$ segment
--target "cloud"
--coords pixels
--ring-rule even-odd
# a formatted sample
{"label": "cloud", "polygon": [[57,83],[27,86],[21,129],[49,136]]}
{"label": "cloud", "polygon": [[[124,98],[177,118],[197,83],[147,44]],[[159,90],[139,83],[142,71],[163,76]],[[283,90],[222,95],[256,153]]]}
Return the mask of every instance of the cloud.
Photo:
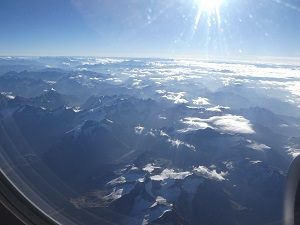
{"label": "cloud", "polygon": [[215,128],[219,130],[224,132],[235,133],[239,133],[250,134],[255,133],[249,120],[248,120],[241,116],[232,115],[230,114],[226,114],[228,115],[220,116],[215,116],[205,120],[204,121],[211,123]]}
{"label": "cloud", "polygon": [[222,172],[222,170],[219,174],[215,169],[211,170],[208,168],[204,166],[200,166],[198,167],[194,167],[194,169],[193,170],[196,175],[204,177],[210,179],[219,181],[223,181],[225,180],[225,176],[229,173],[227,172]]}
{"label": "cloud", "polygon": [[216,112],[222,112],[222,110],[229,109],[231,108],[229,107],[227,107],[218,105],[218,106],[208,108],[204,109],[207,111]]}
{"label": "cloud", "polygon": [[193,99],[193,104],[196,105],[201,106],[210,105],[210,103],[208,99],[206,98],[198,97],[197,99]]}
{"label": "cloud", "polygon": [[248,141],[250,144],[246,146],[254,150],[260,151],[264,151],[272,148],[270,148],[270,147],[264,144],[262,144],[249,140]]}
{"label": "cloud", "polygon": [[298,148],[296,148],[288,146],[287,148],[286,146],[287,150],[288,155],[289,155],[293,158],[295,158],[300,155],[300,149]]}
{"label": "cloud", "polygon": [[226,114],[228,115],[220,116],[214,116],[207,119],[203,119],[195,117],[188,117],[183,119],[182,122],[185,124],[189,125],[189,128],[185,131],[192,130],[211,128],[218,130],[222,132],[231,133],[235,133],[250,134],[255,133],[249,120],[248,120],[241,116],[232,115],[230,114]]}
{"label": "cloud", "polygon": [[161,97],[168,99],[167,100],[175,101],[173,102],[176,104],[184,104],[189,102],[187,100],[183,98],[185,94],[185,92],[177,92],[179,93],[171,92],[167,92],[166,94]]}
{"label": "cloud", "polygon": [[81,62],[82,65],[100,65],[115,64],[124,62],[128,61],[127,59],[123,59],[107,58],[90,57],[88,58],[86,58],[83,60]]}
{"label": "cloud", "polygon": [[165,94],[167,92],[164,90],[156,90],[155,92],[159,94]]}
{"label": "cloud", "polygon": [[141,85],[142,81],[143,80],[137,79],[133,79],[133,81],[132,86],[139,87]]}
{"label": "cloud", "polygon": [[300,82],[298,81],[295,81],[291,82],[286,82],[286,89],[293,95],[299,97],[300,95]]}
{"label": "cloud", "polygon": [[203,121],[204,120],[196,117],[187,117],[180,121],[183,123],[188,125],[189,127],[190,128],[180,130],[181,132],[185,132],[191,130],[196,130],[201,129],[212,128],[209,124]]}

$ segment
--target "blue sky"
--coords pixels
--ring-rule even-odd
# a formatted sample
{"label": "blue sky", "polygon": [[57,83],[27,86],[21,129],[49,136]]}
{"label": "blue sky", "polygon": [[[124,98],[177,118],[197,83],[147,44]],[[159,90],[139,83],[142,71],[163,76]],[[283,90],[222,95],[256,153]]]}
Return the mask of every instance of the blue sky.
{"label": "blue sky", "polygon": [[[251,56],[300,57],[300,0],[213,0],[221,3],[209,8],[203,2],[212,0],[26,0],[0,0],[0,55],[78,55],[115,56],[136,56],[145,57],[149,56],[178,57],[230,57],[234,58]],[[197,23],[197,15],[199,15],[199,22]]]}

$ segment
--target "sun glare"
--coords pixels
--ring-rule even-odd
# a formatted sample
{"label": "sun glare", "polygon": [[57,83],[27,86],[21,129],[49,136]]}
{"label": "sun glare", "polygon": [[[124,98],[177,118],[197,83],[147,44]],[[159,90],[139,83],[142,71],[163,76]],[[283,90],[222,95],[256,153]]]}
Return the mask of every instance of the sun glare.
{"label": "sun glare", "polygon": [[213,13],[219,9],[222,3],[222,0],[196,0],[197,4],[202,8],[202,10],[208,13]]}
{"label": "sun glare", "polygon": [[198,11],[195,19],[194,30],[198,29],[198,27],[200,20],[203,15],[207,15],[210,21],[210,19],[214,18],[214,20],[219,26],[220,22],[220,10],[222,3],[226,0],[194,0],[198,8]]}

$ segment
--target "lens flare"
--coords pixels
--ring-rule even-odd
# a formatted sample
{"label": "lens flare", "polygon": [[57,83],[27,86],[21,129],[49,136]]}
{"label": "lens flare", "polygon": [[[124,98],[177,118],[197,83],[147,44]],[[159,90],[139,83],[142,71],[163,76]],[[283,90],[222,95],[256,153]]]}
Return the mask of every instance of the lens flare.
{"label": "lens flare", "polygon": [[214,19],[218,25],[220,22],[220,8],[224,0],[194,0],[198,8],[198,10],[197,14],[195,18],[194,30],[196,30],[198,27],[201,17],[205,14],[210,19],[214,18]]}
{"label": "lens flare", "polygon": [[202,8],[201,9],[207,13],[214,13],[219,9],[221,5],[223,0],[195,0],[198,5]]}

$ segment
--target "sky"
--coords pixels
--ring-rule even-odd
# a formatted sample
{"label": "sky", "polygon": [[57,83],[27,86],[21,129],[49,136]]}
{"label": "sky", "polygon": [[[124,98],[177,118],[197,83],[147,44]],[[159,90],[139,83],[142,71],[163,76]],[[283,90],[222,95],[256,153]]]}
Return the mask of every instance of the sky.
{"label": "sky", "polygon": [[0,55],[9,56],[107,56],[122,57],[126,56],[135,57],[198,57],[235,58],[264,56],[277,57],[300,57],[300,0],[294,0],[25,0],[0,0]]}

